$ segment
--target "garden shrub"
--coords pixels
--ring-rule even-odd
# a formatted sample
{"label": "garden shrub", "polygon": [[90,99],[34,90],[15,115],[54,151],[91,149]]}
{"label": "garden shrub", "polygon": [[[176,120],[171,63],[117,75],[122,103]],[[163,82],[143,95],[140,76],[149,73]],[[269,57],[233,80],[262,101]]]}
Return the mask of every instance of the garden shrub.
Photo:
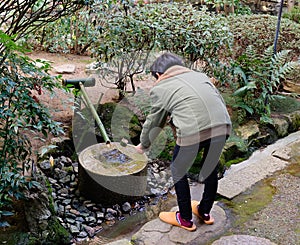
{"label": "garden shrub", "polygon": [[300,23],[300,7],[295,6],[295,7],[292,8],[291,11],[284,13],[283,12],[283,17],[289,19],[298,23],[299,25]]}
{"label": "garden shrub", "polygon": [[12,38],[0,31],[0,42],[3,48],[0,54],[1,59],[0,64],[0,167],[0,176],[1,180],[0,189],[0,222],[2,215],[7,215],[4,208],[10,205],[16,199],[24,198],[24,190],[29,189],[33,186],[38,186],[37,182],[27,178],[24,175],[25,170],[32,164],[32,153],[30,137],[37,137],[39,132],[45,136],[49,133],[63,133],[59,123],[52,120],[47,108],[40,103],[37,96],[42,92],[42,87],[46,90],[52,91],[57,85],[56,79],[47,74],[50,67],[48,63],[41,61],[40,69],[32,60],[22,54],[22,47],[16,45]]}
{"label": "garden shrub", "polygon": [[144,72],[150,54],[154,47],[155,41],[155,31],[148,21],[136,19],[135,16],[124,11],[115,11],[108,8],[98,12],[95,18],[98,20],[97,27],[99,31],[91,48],[92,56],[98,60],[98,75],[103,85],[109,87],[119,89],[119,99],[122,99],[128,87],[126,85],[131,83],[132,91],[135,92],[135,87],[133,77],[137,74]]}
{"label": "garden shrub", "polygon": [[[229,24],[231,33],[234,35],[234,59],[240,55],[245,52],[246,48],[251,45],[257,50],[263,53],[265,49],[273,45],[276,31],[277,21],[277,17],[269,15],[262,15],[254,14],[252,15],[247,15],[229,16],[228,19]],[[290,52],[291,57],[298,57],[300,53],[300,25],[288,19],[282,18],[281,21],[278,43],[277,44],[277,51],[286,50],[292,50],[291,54]]]}
{"label": "garden shrub", "polygon": [[69,15],[62,17],[55,21],[50,22],[46,25],[28,34],[23,38],[20,41],[27,45],[29,49],[30,48],[37,50],[43,50],[48,52],[57,53],[66,53],[85,54],[88,50],[91,44],[94,40],[96,29],[92,22],[92,15],[89,14],[89,9],[90,8],[86,7]]}
{"label": "garden shrub", "polygon": [[99,26],[99,35],[94,39],[98,41],[93,44],[92,54],[99,62],[99,76],[106,81],[106,84],[114,84],[119,90],[124,90],[126,82],[130,81],[134,91],[133,76],[144,71],[152,56],[152,51],[155,55],[160,51],[169,51],[177,54],[183,57],[187,60],[187,64],[193,68],[200,69],[211,75],[218,68],[220,63],[219,59],[220,55],[225,56],[224,50],[230,51],[230,49],[233,39],[227,24],[226,18],[220,15],[214,15],[204,10],[196,10],[190,5],[171,3],[173,4],[151,4],[141,7],[137,6],[128,12],[121,11],[116,13],[111,13],[109,9],[105,12],[99,12],[97,18]]}

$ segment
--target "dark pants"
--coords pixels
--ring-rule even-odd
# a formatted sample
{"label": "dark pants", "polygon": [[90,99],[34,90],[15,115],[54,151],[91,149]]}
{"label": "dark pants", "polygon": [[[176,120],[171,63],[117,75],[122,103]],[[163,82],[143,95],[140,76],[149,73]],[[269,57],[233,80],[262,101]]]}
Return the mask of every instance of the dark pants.
{"label": "dark pants", "polygon": [[200,163],[201,165],[201,170],[199,174],[199,180],[204,182],[204,192],[200,204],[200,209],[202,213],[209,213],[213,205],[215,199],[218,186],[218,164],[221,153],[226,141],[226,136],[218,136],[190,146],[182,146],[176,145],[174,149],[173,158],[171,166],[171,170],[176,192],[179,209],[182,219],[191,220],[192,218],[191,199],[189,183],[186,175],[189,169],[193,164],[199,152],[203,149],[203,156]]}

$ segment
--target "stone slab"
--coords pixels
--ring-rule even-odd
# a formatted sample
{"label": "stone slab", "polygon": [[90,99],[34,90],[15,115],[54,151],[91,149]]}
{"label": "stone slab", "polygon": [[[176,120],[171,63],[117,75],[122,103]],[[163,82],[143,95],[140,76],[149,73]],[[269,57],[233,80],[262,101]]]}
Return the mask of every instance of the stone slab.
{"label": "stone slab", "polygon": [[72,64],[64,64],[66,65],[62,65],[53,67],[56,73],[61,74],[71,74],[75,72],[76,66]]}
{"label": "stone slab", "polygon": [[[168,245],[175,244],[184,244],[196,242],[198,243],[198,238],[202,241],[209,241],[216,233],[223,232],[225,228],[227,220],[226,214],[224,210],[215,203],[212,210],[211,214],[216,219],[214,225],[207,225],[200,221],[197,217],[193,215],[193,219],[198,229],[194,232],[190,232],[181,228],[174,226],[168,224],[163,222],[158,218],[147,223],[136,233],[132,236],[132,240],[135,244],[144,245],[158,245],[163,244],[162,241],[166,241]],[[178,211],[178,206],[171,208],[171,211]]]}
{"label": "stone slab", "polygon": [[115,242],[106,243],[106,245],[132,245],[131,241],[127,239],[120,239],[122,240],[113,241]]}
{"label": "stone slab", "polygon": [[221,196],[231,199],[245,191],[259,181],[271,175],[275,172],[284,168],[289,164],[289,154],[291,150],[292,145],[300,142],[300,131],[297,131],[284,138],[283,138],[261,150],[258,150],[253,153],[250,158],[238,164],[232,165],[226,172],[223,178],[219,181],[218,192]]}
{"label": "stone slab", "polygon": [[232,235],[230,236],[226,236],[222,237],[218,240],[212,243],[212,245],[247,245],[251,244],[256,245],[276,245],[276,244],[267,239],[253,236],[245,235]]}

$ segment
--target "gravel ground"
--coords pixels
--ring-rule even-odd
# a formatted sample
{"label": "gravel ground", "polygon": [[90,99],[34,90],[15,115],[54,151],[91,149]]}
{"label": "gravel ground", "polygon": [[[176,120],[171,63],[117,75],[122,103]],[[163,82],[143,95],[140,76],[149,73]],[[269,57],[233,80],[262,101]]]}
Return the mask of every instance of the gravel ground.
{"label": "gravel ground", "polygon": [[254,217],[243,224],[236,228],[232,228],[231,231],[235,234],[245,234],[269,239],[271,241],[279,245],[300,245],[300,180],[299,173],[295,175],[287,173],[281,173],[272,177],[271,186],[275,188],[275,194],[274,194],[271,202],[258,212],[254,214]]}

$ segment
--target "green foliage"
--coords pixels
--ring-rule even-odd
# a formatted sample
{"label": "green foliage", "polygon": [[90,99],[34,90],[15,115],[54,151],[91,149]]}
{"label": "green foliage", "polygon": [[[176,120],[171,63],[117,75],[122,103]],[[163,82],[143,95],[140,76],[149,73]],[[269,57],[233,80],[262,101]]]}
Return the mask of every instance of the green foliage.
{"label": "green foliage", "polygon": [[49,52],[62,53],[70,53],[83,54],[87,51],[91,44],[94,40],[96,30],[93,24],[93,16],[89,14],[89,7],[85,7],[85,8],[66,16],[64,16],[53,22],[50,22],[46,25],[40,28],[35,31],[28,34],[21,40],[26,44],[35,49],[41,49]]}
{"label": "green foliage", "polygon": [[248,6],[243,4],[240,0],[204,0],[204,3],[208,5],[210,5],[217,9],[220,8],[222,9],[226,8],[226,4],[228,6],[233,6],[234,8],[234,13],[231,14],[251,14],[251,10]]}
{"label": "green foliage", "polygon": [[40,103],[36,95],[41,93],[41,88],[51,91],[58,85],[55,79],[46,74],[50,67],[49,63],[38,61],[42,64],[40,68],[32,61],[27,57],[15,51],[22,51],[22,48],[14,43],[11,38],[2,32],[0,32],[1,45],[6,48],[0,55],[1,59],[0,66],[0,142],[0,176],[1,180],[0,189],[0,210],[9,205],[16,199],[24,198],[24,190],[38,185],[37,182],[27,180],[23,174],[30,160],[32,154],[30,140],[28,136],[33,137],[37,132],[41,133],[46,137],[49,132],[55,134],[63,132],[60,125],[52,120],[47,108]]}
{"label": "green foliage", "polygon": [[300,24],[300,7],[295,6],[295,7],[292,8],[291,11],[287,12],[283,14],[283,17],[291,20],[296,22],[296,23]]}
{"label": "green foliage", "polygon": [[[42,244],[48,245],[55,244],[69,244],[70,238],[71,240],[71,236],[69,233],[60,223],[54,216],[49,222],[48,224],[48,228],[49,234],[48,234],[46,239],[44,240]],[[32,243],[35,244],[37,243]]]}
{"label": "green foliage", "polygon": [[93,46],[93,55],[99,62],[99,73],[101,80],[105,80],[106,85],[112,84],[121,90],[126,90],[126,82],[130,82],[134,91],[133,76],[144,71],[146,66],[153,57],[150,52],[169,51],[177,54],[186,58],[188,65],[194,68],[200,69],[210,74],[218,67],[218,63],[221,49],[225,55],[224,49],[229,51],[232,43],[232,38],[225,17],[212,15],[205,10],[196,10],[192,6],[188,5],[172,3],[173,4],[151,4],[141,7],[137,6],[129,11],[118,11],[112,12],[109,8],[102,12],[98,12],[97,20],[99,20],[99,34]]}
{"label": "green foliage", "polygon": [[251,45],[246,50],[246,52],[237,59],[233,65],[233,70],[236,80],[233,84],[235,91],[233,95],[236,96],[236,101],[234,106],[243,110],[249,115],[259,116],[261,121],[268,122],[270,119],[270,102],[276,94],[282,81],[288,73],[299,65],[295,62],[288,62],[288,55],[289,51],[285,50],[277,53],[274,55],[272,46],[266,49],[263,54],[259,54]]}
{"label": "green foliage", "polygon": [[91,4],[92,1],[87,0],[73,1],[60,1],[38,0],[27,0],[25,1],[13,0],[8,1],[0,1],[0,10],[1,16],[0,22],[1,30],[5,32],[7,35],[11,36],[15,35],[15,40],[16,40],[33,31],[43,26],[47,23],[53,22],[61,17],[77,11],[84,5]]}
{"label": "green foliage", "polygon": [[252,11],[250,7],[241,1],[237,0],[234,0],[234,14],[237,15],[251,15],[252,13]]}
{"label": "green foliage", "polygon": [[[146,21],[149,23],[155,28],[157,37],[156,36],[157,47],[161,50],[167,50],[183,56],[192,64],[198,61],[205,62],[200,66],[204,65],[203,69],[209,71],[210,64],[216,62],[220,54],[220,50],[229,49],[232,43],[232,37],[227,24],[226,18],[218,15],[214,15],[208,12],[204,9],[196,11],[191,5],[164,4],[160,4],[158,5],[150,5],[142,9],[142,14],[140,15],[141,21]],[[145,12],[144,17],[141,15]]]}
{"label": "green foliage", "polygon": [[[255,15],[250,15],[228,16],[228,21],[230,26],[230,30],[234,35],[234,59],[244,53],[246,49],[249,45],[252,45],[254,49],[258,51],[261,50],[261,53],[273,44],[276,30],[277,22],[277,17],[275,16],[253,14]],[[292,57],[300,53],[300,25],[290,20],[283,18],[281,21],[281,25],[277,47],[277,50],[293,50],[290,54]]]}
{"label": "green foliage", "polygon": [[3,210],[0,210],[0,228],[7,227],[9,226],[9,223],[7,221],[3,220],[3,217],[8,216],[12,216],[13,214],[12,212]]}
{"label": "green foliage", "polygon": [[[115,103],[110,102],[108,103],[102,104],[97,108],[97,112],[110,138],[117,142],[121,141],[123,138],[128,140],[129,142],[136,141],[139,137],[141,130],[141,124],[137,116],[128,107],[120,105]],[[95,129],[96,132],[99,132],[99,129]]]}
{"label": "green foliage", "polygon": [[120,100],[128,89],[127,84],[131,84],[132,90],[135,93],[135,87],[133,77],[138,74],[144,71],[151,51],[153,50],[155,43],[155,29],[144,19],[138,19],[136,15],[135,9],[129,15],[128,11],[123,11],[116,8],[106,7],[108,8],[102,8],[95,17],[98,21],[97,25],[99,31],[91,50],[93,55],[98,60],[98,74],[104,86],[116,88],[119,90],[119,96]]}
{"label": "green foliage", "polygon": [[127,96],[126,98],[132,106],[133,105],[138,110],[141,115],[141,119],[144,120],[145,120],[146,116],[150,113],[151,109],[151,100],[149,95],[150,94],[141,89],[138,89],[135,95],[136,96]]}
{"label": "green foliage", "polygon": [[227,4],[230,5],[233,3],[232,0],[205,0],[203,1],[207,4],[211,4],[215,7],[225,7],[223,6]]}

